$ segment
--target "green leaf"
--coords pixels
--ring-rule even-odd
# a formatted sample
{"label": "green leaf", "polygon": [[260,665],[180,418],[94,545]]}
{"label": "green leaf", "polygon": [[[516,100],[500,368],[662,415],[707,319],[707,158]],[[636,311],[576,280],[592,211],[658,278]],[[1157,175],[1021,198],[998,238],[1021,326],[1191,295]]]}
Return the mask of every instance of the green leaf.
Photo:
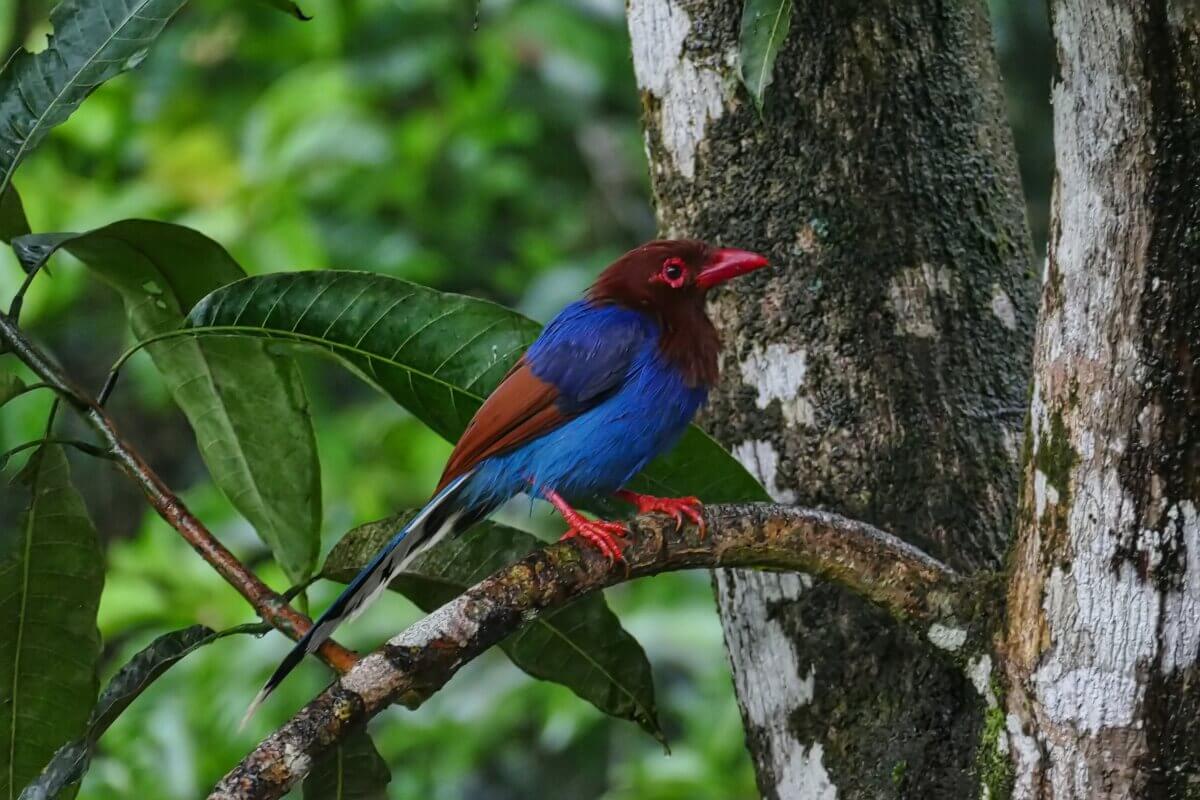
{"label": "green leaf", "polygon": [[773,82],[773,68],[780,49],[788,34],[793,7],[793,0],[745,0],[739,33],[740,77],[761,111],[767,87]]}
{"label": "green leaf", "polygon": [[161,635],[140,651],[112,677],[93,708],[82,736],[60,747],[38,778],[23,790],[18,800],[42,800],[56,797],[65,789],[79,782],[89,767],[94,748],[102,735],[125,709],[152,683],[170,668],[197,649],[229,635],[264,631],[266,626],[256,624],[242,626],[219,632],[202,625],[196,625]]}
{"label": "green leaf", "polygon": [[[457,440],[477,408],[537,335],[540,326],[520,315],[490,302],[434,290],[386,276],[362,272],[322,271],[278,274],[249,278],[213,292],[189,313],[190,324],[218,332],[274,338],[310,345],[331,352],[449,441]],[[691,426],[673,452],[653,462],[632,486],[658,494],[695,495],[710,503],[767,500],[764,489],[728,452],[695,426]]]}
{"label": "green leaf", "polygon": [[[636,722],[661,741],[663,737],[658,721],[650,663],[638,642],[626,632],[598,592],[536,618],[500,645],[514,664],[532,676],[562,684],[609,715]],[[542,545],[541,541],[527,533],[492,522],[482,522],[455,539],[443,541],[416,559],[389,587],[402,593],[426,612],[433,611],[487,576],[516,561]],[[328,555],[322,572],[323,576],[347,583],[379,550],[414,512],[358,526],[347,533]]]}
{"label": "green leaf", "polygon": [[4,405],[24,391],[26,386],[23,380],[15,374],[6,371],[0,373],[0,406]]}
{"label": "green leaf", "polygon": [[302,21],[308,21],[313,18],[304,13],[297,3],[286,0],[258,0],[260,2],[275,8],[288,14]]}
{"label": "green leaf", "polygon": [[19,478],[30,489],[30,504],[18,524],[0,532],[0,796],[12,797],[44,767],[59,746],[81,733],[96,696],[100,641],[96,619],[103,582],[103,557],[97,535],[81,498],[71,484],[69,465],[60,446],[44,445],[32,456]]}
{"label": "green leaf", "polygon": [[46,48],[35,55],[19,49],[0,73],[0,193],[10,185],[14,171],[26,155],[43,140],[50,129],[66,120],[92,90],[109,79],[138,64],[171,17],[183,6],[186,0],[64,0],[53,9],[50,20],[55,32]]}
{"label": "green leaf", "polygon": [[28,234],[30,230],[22,202],[14,186],[10,184],[0,191],[0,241],[7,243],[16,237]]}
{"label": "green leaf", "polygon": [[386,786],[391,780],[390,770],[365,731],[359,731],[348,736],[316,763],[303,783],[303,800],[387,800]]}
{"label": "green leaf", "polygon": [[[230,339],[177,339],[148,346],[151,356],[196,434],[200,452],[217,485],[260,534],[292,581],[299,582],[312,573],[318,554],[321,517],[320,473],[314,433],[299,369],[291,356],[271,351],[265,342]],[[27,269],[36,267],[61,247],[80,259],[122,295],[133,333],[139,340],[182,326],[185,311],[214,288],[245,277],[241,267],[216,243],[188,227],[128,219],[84,234],[40,234],[14,239],[13,247]]]}

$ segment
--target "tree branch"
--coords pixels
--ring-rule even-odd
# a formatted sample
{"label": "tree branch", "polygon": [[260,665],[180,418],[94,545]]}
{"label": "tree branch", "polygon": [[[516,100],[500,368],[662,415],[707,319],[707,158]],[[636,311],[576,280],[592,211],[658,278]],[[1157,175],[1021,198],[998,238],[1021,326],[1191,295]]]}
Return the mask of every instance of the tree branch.
{"label": "tree branch", "polygon": [[[170,525],[232,586],[251,604],[262,619],[294,640],[299,639],[311,626],[311,620],[293,608],[238,560],[190,511],[183,502],[121,437],[107,414],[79,388],[39,349],[24,336],[10,316],[0,313],[0,341],[62,398],[73,405],[99,436],[113,458],[140,487],[151,506]],[[322,660],[337,672],[346,672],[356,661],[356,655],[330,639],[318,652]]]}
{"label": "tree branch", "polygon": [[219,783],[209,800],[256,800],[282,797],[325,751],[395,701],[414,709],[443,686],[465,664],[544,611],[559,607],[583,594],[633,578],[687,568],[752,567],[802,571],[839,584],[878,605],[965,664],[968,658],[986,648],[991,620],[978,584],[993,577],[965,578],[906,542],[868,525],[825,512],[764,504],[716,506],[706,508],[707,538],[701,539],[695,526],[676,531],[673,521],[652,514],[634,519],[632,539],[625,551],[627,567],[609,563],[593,549],[564,541],[536,551],[490,577],[404,631],[358,663],[263,742]]}

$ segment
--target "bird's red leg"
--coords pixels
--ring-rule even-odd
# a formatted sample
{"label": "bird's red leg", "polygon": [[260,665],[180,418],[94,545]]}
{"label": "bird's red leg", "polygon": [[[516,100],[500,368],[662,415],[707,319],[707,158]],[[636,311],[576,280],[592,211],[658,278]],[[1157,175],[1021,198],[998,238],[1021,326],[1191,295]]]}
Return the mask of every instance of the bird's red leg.
{"label": "bird's red leg", "polygon": [[681,527],[685,516],[698,526],[700,538],[704,538],[706,531],[706,525],[702,512],[703,506],[697,497],[664,498],[636,493],[628,490],[620,490],[615,493],[618,498],[634,505],[640,513],[660,512],[672,516],[676,522],[676,531]]}
{"label": "bird's red leg", "polygon": [[552,490],[543,489],[543,495],[559,512],[570,526],[562,541],[578,536],[596,548],[611,561],[618,560],[623,561],[622,550],[623,543],[616,537],[628,536],[628,528],[622,523],[588,519],[570,506],[562,497]]}

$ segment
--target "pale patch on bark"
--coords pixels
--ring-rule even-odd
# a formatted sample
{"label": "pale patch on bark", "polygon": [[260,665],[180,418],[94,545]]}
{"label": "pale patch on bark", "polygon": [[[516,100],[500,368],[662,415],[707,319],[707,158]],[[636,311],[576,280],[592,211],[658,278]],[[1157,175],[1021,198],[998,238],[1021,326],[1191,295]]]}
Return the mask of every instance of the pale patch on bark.
{"label": "pale patch on bark", "polygon": [[707,126],[724,114],[726,95],[722,79],[717,71],[696,63],[684,52],[684,44],[691,28],[691,19],[685,10],[671,0],[630,0],[627,13],[635,75],[639,88],[657,97],[661,117],[658,127],[663,145],[679,173],[689,179],[694,178],[696,152],[704,137]]}
{"label": "pale patch on bark", "polygon": [[812,425],[815,420],[814,408],[808,398],[802,395],[807,369],[807,351],[803,348],[794,349],[783,343],[771,343],[765,349],[756,343],[747,357],[739,363],[744,382],[755,387],[758,393],[755,405],[760,409],[766,409],[774,399],[780,401],[782,413],[787,424],[792,426],[798,423]]}
{"label": "pale patch on bark", "polygon": [[926,262],[918,267],[902,270],[893,278],[888,289],[890,304],[896,320],[897,333],[924,338],[932,338],[938,336],[938,330],[933,319],[938,295],[944,295],[952,305],[952,273],[946,268],[935,268]]}
{"label": "pale patch on bark", "polygon": [[929,629],[927,633],[928,640],[938,648],[952,652],[958,650],[966,642],[967,632],[962,629],[954,628],[935,622]]}
{"label": "pale patch on bark", "polygon": [[801,798],[805,800],[836,800],[837,792],[822,762],[824,747],[819,741],[808,748],[800,746],[785,760],[782,771],[777,773],[778,781],[777,790],[780,798]]}
{"label": "pale patch on bark", "polygon": [[[810,703],[815,696],[815,666],[809,668],[807,676],[800,682],[796,699],[796,705],[806,705]],[[810,588],[808,585],[804,588]]]}
{"label": "pale patch on bark", "polygon": [[1043,516],[1048,506],[1057,506],[1060,499],[1058,491],[1050,482],[1046,474],[1040,470],[1036,470],[1034,478],[1034,490],[1036,514],[1039,518]]}
{"label": "pale patch on bark", "polygon": [[[443,639],[463,645],[474,638],[478,632],[480,614],[471,612],[471,601],[465,594],[460,596],[413,624],[389,640],[389,645],[395,648],[425,647],[432,640]],[[342,687],[367,700],[371,698],[381,698],[390,682],[387,677],[394,669],[384,654],[376,652],[362,658],[355,668],[339,679]]]}
{"label": "pale patch on bark", "polygon": [[1035,374],[1033,378],[1033,386],[1031,395],[1029,420],[1030,424],[1030,430],[1033,444],[1041,441],[1043,427],[1047,421],[1048,414],[1043,395],[1040,376]]}
{"label": "pale patch on bark", "polygon": [[[1032,678],[1047,718],[1093,734],[1105,729],[1132,723],[1144,691],[1137,671],[1154,656],[1157,648],[1156,626],[1160,613],[1160,594],[1153,584],[1142,579],[1128,559],[1118,558],[1119,531],[1135,528],[1133,501],[1124,494],[1116,469],[1088,470],[1078,484],[1078,497],[1071,505],[1067,524],[1074,556],[1068,571],[1055,566],[1047,580],[1043,602],[1052,648]],[[1149,537],[1139,536],[1139,547],[1146,546]],[[1107,526],[1098,528],[1096,521],[1105,519]]]}
{"label": "pale patch on bark", "polygon": [[285,768],[297,775],[305,775],[311,770],[312,758],[304,750],[300,743],[293,741],[287,741],[283,749],[282,760]]}
{"label": "pale patch on bark", "polygon": [[982,654],[968,663],[967,674],[977,691],[984,699],[989,709],[997,707],[998,700],[992,688],[992,674],[993,664],[991,656],[987,654]]}
{"label": "pale patch on bark", "polygon": [[1016,310],[1009,296],[999,284],[993,284],[991,301],[990,305],[992,312],[1006,329],[1015,330],[1017,326]]}
{"label": "pale patch on bark", "polygon": [[777,483],[777,476],[779,457],[771,442],[764,440],[748,440],[734,446],[731,453],[743,466],[755,476],[776,502],[785,503],[794,503],[796,498],[795,492],[789,489],[780,488]]}
{"label": "pale patch on bark", "polygon": [[379,654],[372,654],[360,660],[355,668],[339,679],[343,688],[364,697],[376,690],[384,681],[392,669],[386,658]]}
{"label": "pale patch on bark", "polygon": [[1041,757],[1041,752],[1035,739],[1024,731],[1019,717],[1012,712],[1006,715],[1006,729],[1009,745],[1014,756],[1015,778],[1013,798],[1031,798],[1035,796],[1034,780],[1038,770]]}
{"label": "pale patch on bark", "polygon": [[751,659],[762,668],[754,672],[734,670],[738,698],[752,735],[759,736],[769,749],[768,760],[779,797],[821,800],[835,800],[836,790],[823,764],[823,745],[819,742],[808,744],[799,741],[791,729],[790,716],[798,708],[811,702],[816,692],[816,677],[813,665],[803,666],[771,611],[773,607],[794,602],[811,586],[811,577],[796,574],[717,570],[718,593],[726,600],[722,622],[729,652]]}
{"label": "pale patch on bark", "polygon": [[1200,655],[1200,565],[1200,521],[1194,501],[1186,500],[1171,507],[1167,513],[1167,530],[1163,531],[1163,547],[1170,547],[1185,554],[1185,567],[1180,590],[1168,593],[1164,603],[1164,623],[1162,637],[1162,671],[1168,674],[1196,663]]}

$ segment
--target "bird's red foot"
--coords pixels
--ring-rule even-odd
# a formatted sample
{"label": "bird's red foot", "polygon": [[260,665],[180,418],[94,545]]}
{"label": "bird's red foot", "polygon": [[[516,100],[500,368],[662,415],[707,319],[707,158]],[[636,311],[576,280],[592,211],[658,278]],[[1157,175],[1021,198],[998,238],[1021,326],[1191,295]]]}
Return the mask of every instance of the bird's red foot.
{"label": "bird's red foot", "polygon": [[703,507],[697,497],[665,498],[641,494],[626,490],[621,490],[616,493],[619,498],[634,505],[640,513],[664,513],[674,518],[676,522],[676,531],[682,526],[685,516],[698,526],[700,538],[704,538],[706,531],[706,524],[702,513]]}
{"label": "bird's red foot", "polygon": [[629,532],[627,526],[622,523],[588,519],[574,509],[559,495],[551,490],[545,490],[544,494],[546,498],[559,512],[568,524],[568,530],[560,539],[564,540],[579,537],[597,549],[610,561],[624,561],[622,550],[624,544],[619,537],[627,536]]}
{"label": "bird's red foot", "polygon": [[628,535],[628,528],[622,523],[591,520],[581,517],[579,521],[570,523],[570,528],[560,539],[565,540],[576,537],[582,538],[597,549],[611,561],[625,561],[622,552],[623,542],[618,538]]}

